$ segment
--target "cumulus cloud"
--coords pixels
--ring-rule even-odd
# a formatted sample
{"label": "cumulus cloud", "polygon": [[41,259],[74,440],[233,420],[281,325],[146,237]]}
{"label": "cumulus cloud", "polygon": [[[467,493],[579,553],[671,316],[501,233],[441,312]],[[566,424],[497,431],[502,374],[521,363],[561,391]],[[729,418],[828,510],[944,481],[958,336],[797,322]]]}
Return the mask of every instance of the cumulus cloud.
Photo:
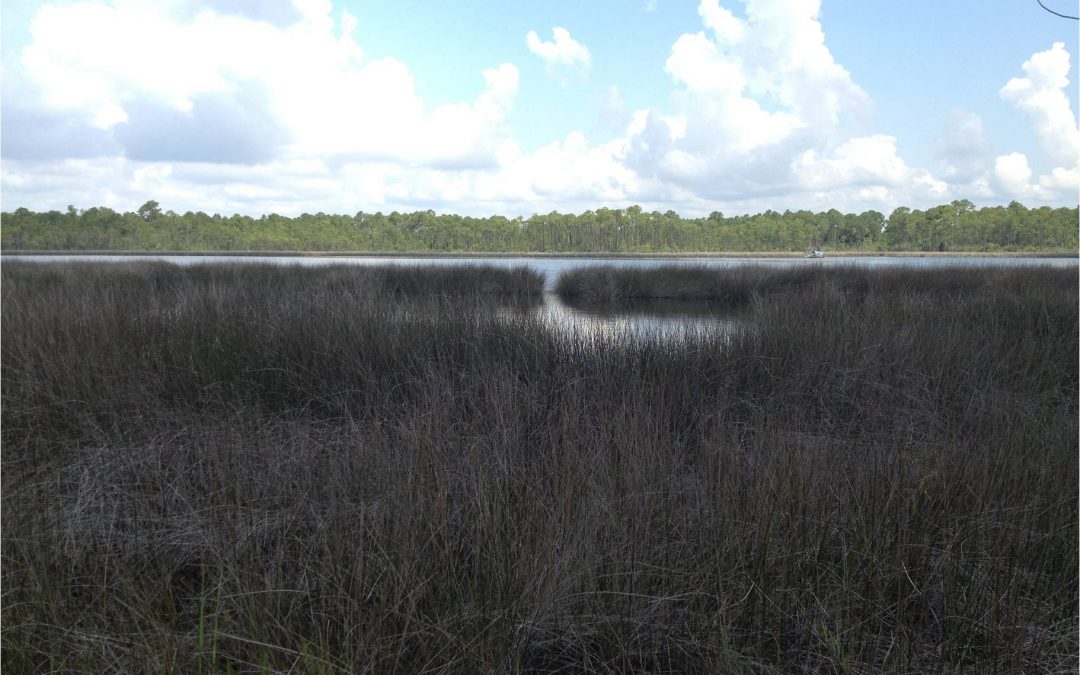
{"label": "cumulus cloud", "polygon": [[863,117],[869,106],[869,96],[851,80],[850,73],[835,61],[825,44],[819,17],[819,2],[802,0],[746,0],[742,18],[715,0],[701,0],[697,11],[706,30],[679,36],[665,65],[677,88],[672,98],[672,115],[644,113],[632,133],[629,160],[636,169],[713,197],[744,192],[763,194],[798,185],[790,169],[793,160],[809,150],[822,152],[843,141],[839,134],[843,119]]}
{"label": "cumulus cloud", "polygon": [[884,134],[848,140],[826,156],[820,156],[816,150],[807,150],[793,162],[794,173],[801,184],[812,189],[832,189],[850,185],[863,185],[874,184],[890,186],[899,185],[907,181],[911,171],[896,152],[896,138]]}
{"label": "cumulus cloud", "polygon": [[557,26],[552,29],[553,41],[542,41],[535,31],[529,31],[526,36],[526,44],[530,52],[541,58],[546,65],[550,73],[573,71],[583,72],[590,66],[591,56],[587,47],[574,39],[568,30],[562,27]]}
{"label": "cumulus cloud", "polygon": [[602,202],[623,202],[634,191],[637,178],[621,161],[622,148],[620,143],[591,147],[581,132],[572,132],[565,139],[543,146],[536,152],[522,158],[511,167],[511,173],[519,176],[517,182],[519,186],[527,186],[528,191],[540,197],[552,197],[565,196],[576,201],[598,200]]}
{"label": "cumulus cloud", "polygon": [[[716,0],[700,0],[701,30],[675,39],[665,66],[675,88],[668,106],[627,113],[617,87],[607,88],[598,101],[601,126],[623,134],[608,143],[592,144],[578,131],[523,154],[509,124],[521,78],[515,65],[507,62],[479,73],[475,98],[432,107],[425,105],[407,64],[391,56],[369,58],[356,37],[360,22],[346,11],[335,14],[327,0],[261,3],[178,0],[164,4],[88,2],[41,8],[33,21],[31,42],[20,60],[28,95],[0,100],[4,121],[5,190],[26,188],[51,171],[73,170],[72,157],[100,157],[112,199],[176,201],[178,207],[203,203],[225,211],[249,201],[259,211],[432,205],[477,212],[499,208],[514,212],[634,202],[711,211],[719,200],[749,204],[758,199],[898,199],[914,184],[925,194],[938,189],[931,176],[904,164],[890,136],[845,137],[843,121],[864,115],[870,100],[827,49],[814,0],[746,0],[739,15]],[[557,26],[548,41],[529,31],[525,43],[555,74],[584,73],[590,65],[589,49]],[[53,137],[81,139],[74,153],[48,141],[21,142],[34,119],[79,132]],[[67,192],[75,195],[95,189],[72,178]]]}
{"label": "cumulus cloud", "polygon": [[736,44],[742,39],[744,32],[744,23],[735,17],[731,11],[719,5],[718,0],[703,1],[699,6],[698,12],[702,19],[705,26],[710,29],[719,41],[728,44]]}
{"label": "cumulus cloud", "polygon": [[849,139],[824,157],[814,150],[807,150],[791,164],[797,185],[805,191],[815,193],[853,193],[861,201],[899,202],[906,201],[918,203],[944,200],[949,193],[948,185],[923,169],[910,167],[897,153],[897,138],[886,135],[874,135]]}
{"label": "cumulus cloud", "polygon": [[1031,184],[1032,171],[1027,158],[1024,154],[1015,152],[999,156],[995,159],[994,172],[995,177],[1000,186],[1006,194],[1016,198],[1029,197],[1038,189]]}
{"label": "cumulus cloud", "polygon": [[[593,91],[602,144],[568,129],[557,139],[526,152],[520,148],[511,123],[522,77],[513,63],[497,64],[473,75],[475,90],[462,100],[431,107],[417,89],[410,66],[393,56],[371,57],[360,44],[362,22],[347,12],[335,13],[327,0],[116,2],[88,1],[39,9],[33,22],[31,40],[18,61],[5,64],[1,177],[6,204],[53,209],[58,195],[67,203],[131,209],[151,197],[176,210],[260,213],[340,212],[425,208],[481,215],[594,209],[601,205],[631,204],[692,215],[790,208],[889,209],[899,204],[924,205],[962,198],[1073,199],[1079,182],[1076,124],[1067,97],[1068,56],[1061,44],[1034,55],[1001,91],[1001,98],[1027,113],[1055,168],[1044,170],[1039,158],[1015,152],[995,157],[978,114],[958,110],[949,120],[937,149],[937,176],[904,160],[897,137],[865,131],[871,99],[827,48],[817,0],[699,0],[699,27],[674,38],[664,66],[671,82],[670,98],[649,108],[627,111],[618,86]],[[558,78],[588,71],[590,51],[558,26],[548,41],[529,31],[525,43]]]}
{"label": "cumulus cloud", "polygon": [[1055,192],[1059,194],[1070,195],[1075,198],[1080,187],[1080,165],[1069,168],[1063,167],[1056,167],[1047,175],[1040,176],[1039,181],[1040,187],[1051,192]]}
{"label": "cumulus cloud", "polygon": [[758,100],[746,94],[747,75],[740,64],[725,57],[715,42],[699,33],[681,36],[673,47],[665,66],[675,82],[685,87],[680,98],[680,112],[695,133],[686,143],[697,143],[705,151],[719,149],[726,153],[748,153],[763,146],[776,144],[805,124],[796,114],[781,110],[772,112],[764,108]]}
{"label": "cumulus cloud", "polygon": [[281,4],[221,3],[175,13],[168,4],[87,2],[66,6],[43,6],[31,25],[32,41],[22,55],[21,66],[43,113],[65,117],[80,125],[107,133],[129,158],[149,161],[264,162],[277,157],[386,158],[413,164],[478,165],[497,163],[497,151],[510,135],[505,123],[517,91],[517,68],[507,63],[482,73],[485,87],[475,100],[426,110],[407,65],[393,58],[368,59],[353,34],[359,22],[346,11],[335,18],[327,1],[307,0],[293,3],[289,12]]}
{"label": "cumulus cloud", "polygon": [[411,147],[412,155],[420,159],[419,163],[446,169],[489,167],[497,167],[505,155],[516,152],[516,145],[506,124],[508,114],[517,95],[519,84],[519,71],[513,64],[505,63],[496,68],[486,69],[482,72],[485,88],[473,104],[455,103],[436,107],[427,118],[414,121],[416,136],[411,139],[397,139],[402,147]]}
{"label": "cumulus cloud", "polygon": [[997,157],[994,166],[994,176],[998,185],[1006,194],[1016,198],[1025,197],[1045,200],[1064,195],[1074,198],[1080,185],[1080,131],[1067,94],[1070,56],[1061,42],[1053,44],[1049,50],[1036,53],[1021,66],[1026,76],[1010,79],[999,91],[1001,98],[1012,103],[1029,116],[1035,133],[1047,158],[1058,166],[1032,182],[1033,171],[1025,154],[1015,152]]}
{"label": "cumulus cloud", "polygon": [[1080,131],[1067,94],[1070,59],[1063,43],[1057,42],[1048,50],[1036,53],[1021,66],[1027,76],[1010,79],[1000,91],[1001,97],[1027,113],[1032,121],[1035,132],[1041,142],[1043,149],[1058,165],[1073,166],[1080,158]]}
{"label": "cumulus cloud", "polygon": [[998,188],[998,193],[1007,198],[1016,199],[1033,199],[1039,201],[1052,201],[1061,197],[1074,198],[1080,188],[1080,166],[1054,168],[1049,173],[1039,176],[1033,180],[1034,173],[1027,158],[1023,153],[1014,152],[996,157],[994,168],[994,181]]}

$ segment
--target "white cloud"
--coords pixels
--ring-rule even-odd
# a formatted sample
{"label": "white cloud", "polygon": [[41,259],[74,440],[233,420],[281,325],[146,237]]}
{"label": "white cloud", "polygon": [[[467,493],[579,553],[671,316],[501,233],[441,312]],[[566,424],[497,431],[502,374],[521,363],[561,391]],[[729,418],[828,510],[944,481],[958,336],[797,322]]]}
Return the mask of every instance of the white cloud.
{"label": "white cloud", "polygon": [[448,104],[435,108],[427,119],[416,123],[420,132],[416,140],[420,142],[413,150],[416,157],[423,157],[423,163],[445,167],[498,166],[501,154],[512,151],[514,144],[504,123],[518,92],[519,72],[513,64],[505,63],[497,68],[483,70],[486,88],[473,104]]}
{"label": "white cloud", "polygon": [[1032,180],[1034,173],[1025,154],[1014,152],[996,158],[994,168],[994,178],[1001,196],[1012,199],[1032,199],[1043,202],[1055,200],[1063,195],[1075,197],[1080,187],[1080,167],[1067,168],[1063,167],[1056,167],[1049,173]]}
{"label": "white cloud", "polygon": [[[296,2],[299,20],[283,26],[207,8],[185,15],[170,14],[168,4],[144,3],[108,4],[94,1],[59,7],[43,6],[32,23],[32,42],[22,55],[25,78],[39,97],[43,110],[68,114],[95,128],[111,131],[129,156],[155,160],[155,147],[171,144],[170,129],[184,126],[184,117],[197,120],[200,128],[215,121],[226,125],[221,141],[193,155],[191,142],[180,155],[166,153],[157,158],[234,162],[244,152],[231,152],[223,145],[241,138],[254,119],[264,147],[277,140],[278,156],[387,158],[413,164],[473,165],[497,163],[496,150],[509,137],[506,121],[517,91],[518,71],[508,63],[482,73],[486,85],[474,102],[453,103],[427,112],[406,64],[391,57],[367,59],[353,35],[359,22],[346,11],[334,19],[329,1]],[[269,157],[251,154],[252,161],[265,161]],[[232,112],[233,121],[218,119]]]}
{"label": "white cloud", "polygon": [[1022,197],[1044,201],[1056,199],[1074,199],[1080,186],[1080,131],[1066,91],[1069,84],[1070,56],[1061,42],[1053,44],[1049,50],[1036,53],[1021,66],[1027,76],[1010,79],[1000,90],[1000,96],[1028,114],[1043,151],[1056,166],[1032,182],[1033,172],[1026,155],[1016,152],[996,157],[994,175],[997,185],[1009,196],[1016,198]]}
{"label": "white cloud", "polygon": [[825,36],[819,20],[820,4],[819,0],[748,0],[746,4],[747,20],[747,35],[743,42],[752,46],[741,53],[744,66],[751,75],[751,88],[756,94],[773,98],[781,105],[788,108],[810,127],[834,128],[844,116],[857,117],[865,114],[870,105],[869,96],[852,80],[848,71],[836,62],[825,43]]}
{"label": "white cloud", "polygon": [[569,70],[585,71],[589,66],[591,61],[591,56],[587,47],[574,39],[566,28],[556,26],[552,29],[553,41],[541,41],[536,31],[529,31],[526,37],[526,44],[530,52],[536,55],[542,59],[551,73]]}
{"label": "white cloud", "polygon": [[813,150],[808,150],[792,163],[792,173],[798,186],[807,192],[832,193],[841,201],[843,193],[854,194],[856,200],[892,204],[907,202],[923,203],[929,201],[940,202],[949,196],[949,187],[924,169],[910,167],[897,153],[897,142],[895,137],[885,135],[851,138],[823,157]]}
{"label": "white cloud", "polygon": [[[683,34],[673,45],[665,67],[678,87],[672,97],[673,114],[639,113],[631,128],[630,163],[639,171],[716,198],[740,193],[763,194],[798,186],[790,172],[791,163],[805,152],[825,153],[843,142],[844,119],[861,119],[869,107],[869,97],[834,59],[825,44],[816,2],[803,0],[745,0],[745,17],[741,18],[715,0],[701,0],[697,10],[707,31]],[[682,130],[677,139],[670,133],[669,120],[680,119]]]}
{"label": "white cloud", "polygon": [[1029,197],[1037,188],[1031,184],[1032,171],[1029,165],[1027,157],[1023,154],[1014,152],[996,157],[994,168],[994,175],[1005,194],[1016,198]]}
{"label": "white cloud", "polygon": [[697,130],[702,132],[702,144],[704,151],[719,150],[725,153],[746,153],[766,145],[772,145],[781,141],[804,124],[798,116],[787,111],[768,112],[756,99],[746,95],[747,77],[740,62],[725,57],[714,42],[702,33],[683,35],[676,42],[665,66],[676,82],[685,86],[689,96],[683,112]]}
{"label": "white cloud", "polygon": [[1080,166],[1075,166],[1071,168],[1059,167],[1053,169],[1050,174],[1044,175],[1039,177],[1039,184],[1043,189],[1053,193],[1068,195],[1075,197],[1080,189]]}
{"label": "white cloud", "polygon": [[574,131],[562,141],[548,144],[529,156],[523,158],[511,169],[528,179],[530,191],[539,196],[558,197],[563,195],[576,200],[598,199],[603,202],[618,202],[626,200],[636,183],[636,177],[621,161],[621,145],[617,142],[613,145],[590,147],[584,135]]}
{"label": "white cloud", "polygon": [[1057,42],[1048,50],[1036,53],[1022,65],[1026,77],[1010,79],[1000,91],[1001,98],[1011,102],[1030,116],[1035,132],[1048,156],[1060,166],[1074,166],[1080,159],[1080,131],[1067,94],[1070,57],[1063,43]]}
{"label": "white cloud", "polygon": [[[582,210],[631,204],[694,215],[790,208],[890,209],[899,204],[923,206],[957,198],[1073,200],[1080,184],[1076,124],[1067,98],[1068,55],[1060,44],[1034,55],[1000,95],[1028,114],[1055,169],[1017,152],[994,157],[979,115],[961,110],[949,120],[938,148],[938,176],[904,161],[897,138],[863,129],[872,102],[827,48],[817,0],[744,0],[739,4],[699,0],[700,30],[676,38],[664,64],[672,84],[671,97],[655,106],[629,112],[618,87],[592,90],[606,143],[597,143],[576,130],[526,153],[514,135],[511,121],[522,77],[512,62],[474,73],[475,94],[436,107],[425,103],[408,64],[390,55],[372,59],[359,44],[364,22],[322,0],[269,4],[179,0],[169,3],[85,1],[41,8],[34,19],[32,41],[20,60],[4,69],[2,188],[7,207],[56,208],[55,201],[130,209],[153,197],[172,210],[286,214],[424,208],[480,215]],[[530,31],[525,44],[559,77],[588,71],[590,51],[558,26],[549,42]]]}
{"label": "white cloud", "polygon": [[808,150],[795,160],[793,167],[795,175],[800,184],[812,189],[832,189],[849,185],[870,185],[895,186],[907,182],[910,177],[910,170],[896,152],[896,137],[881,135],[873,136],[851,139],[842,144],[827,156],[820,156],[816,150]]}
{"label": "white cloud", "polygon": [[735,44],[742,39],[744,32],[744,24],[728,10],[720,6],[718,0],[702,0],[697,11],[702,18],[705,26],[711,30],[717,39],[723,43]]}

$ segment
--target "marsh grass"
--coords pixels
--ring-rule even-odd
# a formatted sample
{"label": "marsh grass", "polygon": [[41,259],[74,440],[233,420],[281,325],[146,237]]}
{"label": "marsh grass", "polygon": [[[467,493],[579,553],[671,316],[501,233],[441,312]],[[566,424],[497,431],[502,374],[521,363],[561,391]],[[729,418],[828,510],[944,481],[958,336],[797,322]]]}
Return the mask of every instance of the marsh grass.
{"label": "marsh grass", "polygon": [[438,268],[410,269],[411,281],[389,281],[369,269],[3,264],[2,273],[2,666],[12,672],[927,672],[1074,671],[1077,651],[1077,283],[1075,271],[1043,269],[883,270],[821,269],[771,281],[747,270],[742,315],[759,327],[752,339],[596,341],[551,330],[540,321],[500,319],[499,306],[537,299],[531,278],[510,295],[475,292],[512,287],[491,270],[436,280]]}
{"label": "marsh grass", "polygon": [[[685,302],[720,310],[736,310],[749,307],[754,301],[780,295],[815,296],[821,288],[830,288],[851,296],[865,296],[872,293],[882,299],[887,294],[909,295],[930,293],[943,299],[954,293],[970,293],[1003,277],[1010,279],[1009,288],[1028,283],[1042,284],[1044,277],[1037,273],[1027,282],[1022,268],[995,270],[986,268],[930,270],[904,267],[869,270],[854,264],[827,266],[810,263],[804,266],[756,264],[725,267],[690,266],[664,266],[649,268],[606,266],[585,267],[566,271],[557,280],[555,290],[565,301],[584,306],[605,307],[668,300],[681,301],[670,305],[676,309]],[[1057,273],[1058,284],[1069,283],[1075,273]]]}
{"label": "marsh grass", "polygon": [[585,267],[564,272],[557,281],[555,291],[566,300],[594,304],[621,304],[652,300],[672,300],[704,302],[720,308],[733,309],[744,307],[751,302],[755,294],[767,289],[776,290],[804,287],[823,275],[820,266],[802,268],[753,265],[727,268],[710,268],[703,266],[664,266],[653,268],[622,268],[615,266]]}

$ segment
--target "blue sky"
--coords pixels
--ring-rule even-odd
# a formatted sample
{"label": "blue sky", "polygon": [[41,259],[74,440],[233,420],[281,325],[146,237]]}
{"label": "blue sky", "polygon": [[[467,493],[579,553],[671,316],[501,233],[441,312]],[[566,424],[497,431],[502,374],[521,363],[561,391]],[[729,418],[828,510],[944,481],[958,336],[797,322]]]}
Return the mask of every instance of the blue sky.
{"label": "blue sky", "polygon": [[[888,211],[899,204],[920,207],[966,198],[978,204],[1076,205],[1080,180],[1080,135],[1076,121],[1077,22],[1048,15],[1034,0],[843,2],[832,0],[661,0],[522,3],[433,1],[217,0],[34,2],[7,0],[0,8],[3,68],[0,84],[0,199],[3,209],[107,206],[126,211],[154,198],[166,209],[248,214],[433,209],[440,212],[517,215],[635,205],[696,215],[796,208]],[[1044,0],[1051,8],[1076,13],[1070,2]]]}

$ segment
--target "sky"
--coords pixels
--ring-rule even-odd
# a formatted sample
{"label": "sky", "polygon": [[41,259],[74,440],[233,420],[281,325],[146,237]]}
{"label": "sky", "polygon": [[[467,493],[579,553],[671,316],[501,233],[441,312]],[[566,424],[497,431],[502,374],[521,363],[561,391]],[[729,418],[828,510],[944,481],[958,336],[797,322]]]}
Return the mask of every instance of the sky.
{"label": "sky", "polygon": [[[90,0],[79,2],[4,1],[0,8],[0,208],[44,210],[104,206],[127,212],[153,198],[166,210],[248,215],[411,211],[512,216],[639,206],[691,217],[795,209],[890,212],[895,206],[927,207],[966,198],[978,205],[1077,206],[1080,189],[1080,130],[1077,125],[1078,22],[1051,15],[1034,0],[687,0],[588,0],[533,2],[433,0]],[[1076,15],[1075,1],[1042,0],[1048,8]]]}

